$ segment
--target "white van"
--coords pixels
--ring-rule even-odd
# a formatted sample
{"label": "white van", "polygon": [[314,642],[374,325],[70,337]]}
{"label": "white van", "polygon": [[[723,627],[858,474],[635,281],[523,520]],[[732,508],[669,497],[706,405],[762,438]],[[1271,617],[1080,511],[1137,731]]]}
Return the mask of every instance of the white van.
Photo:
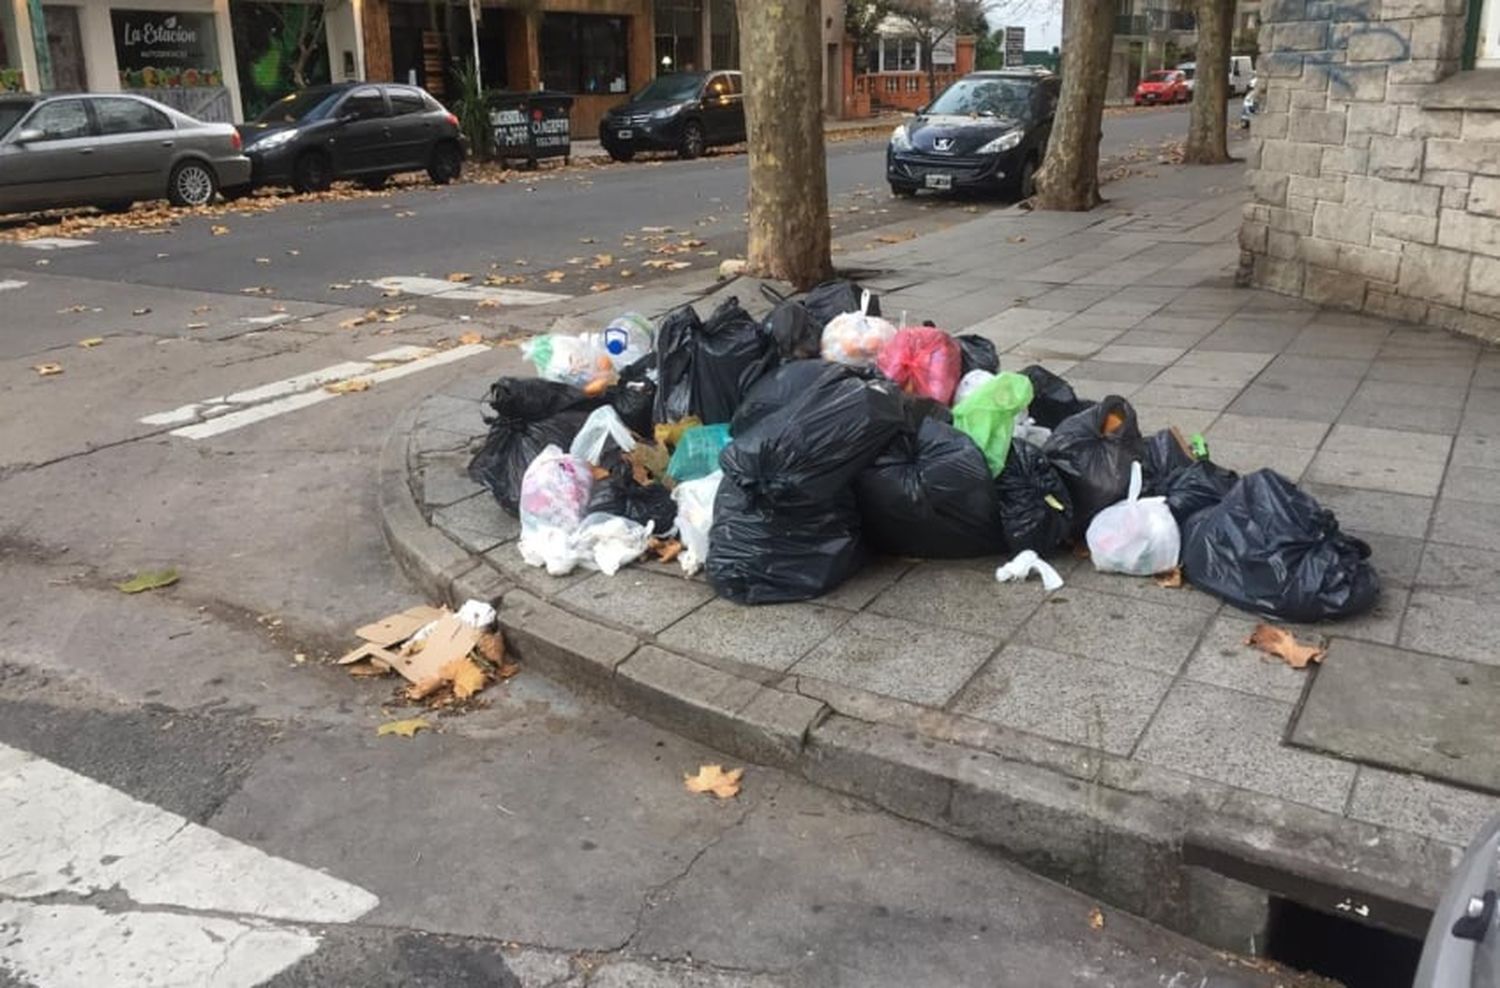
{"label": "white van", "polygon": [[[1231,56],[1229,64],[1228,87],[1230,96],[1240,96],[1249,90],[1254,75],[1253,62],[1251,56]],[[1193,90],[1196,72],[1196,62],[1185,62],[1176,67],[1187,74],[1189,90]]]}

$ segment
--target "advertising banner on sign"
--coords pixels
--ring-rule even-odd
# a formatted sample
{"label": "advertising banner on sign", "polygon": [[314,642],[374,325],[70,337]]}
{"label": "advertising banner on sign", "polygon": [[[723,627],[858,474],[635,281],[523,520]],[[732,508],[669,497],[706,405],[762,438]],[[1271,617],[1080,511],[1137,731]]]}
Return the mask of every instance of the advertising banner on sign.
{"label": "advertising banner on sign", "polygon": [[126,89],[191,88],[222,85],[222,77],[216,44],[213,13],[176,12],[114,9],[111,15],[121,86]]}

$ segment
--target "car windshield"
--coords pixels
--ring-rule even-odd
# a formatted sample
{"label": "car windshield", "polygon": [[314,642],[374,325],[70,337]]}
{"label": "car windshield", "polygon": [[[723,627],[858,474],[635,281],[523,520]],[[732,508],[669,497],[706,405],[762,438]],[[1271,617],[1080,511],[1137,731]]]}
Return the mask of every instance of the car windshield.
{"label": "car windshield", "polygon": [[925,111],[930,114],[1011,117],[1023,116],[1028,108],[1034,84],[1030,81],[990,78],[961,79],[946,89]]}
{"label": "car windshield", "polygon": [[1155,83],[1169,82],[1172,78],[1172,73],[1164,71],[1154,71],[1147,74],[1143,81]]}
{"label": "car windshield", "polygon": [[30,109],[35,104],[27,101],[12,100],[0,101],[0,138],[4,137]]}
{"label": "car windshield", "polygon": [[282,124],[295,123],[321,114],[341,95],[339,90],[314,89],[292,93],[272,104],[255,120],[259,124]]}
{"label": "car windshield", "polygon": [[705,78],[701,73],[680,73],[658,77],[642,89],[631,100],[635,102],[652,101],[678,101],[692,98],[696,96]]}

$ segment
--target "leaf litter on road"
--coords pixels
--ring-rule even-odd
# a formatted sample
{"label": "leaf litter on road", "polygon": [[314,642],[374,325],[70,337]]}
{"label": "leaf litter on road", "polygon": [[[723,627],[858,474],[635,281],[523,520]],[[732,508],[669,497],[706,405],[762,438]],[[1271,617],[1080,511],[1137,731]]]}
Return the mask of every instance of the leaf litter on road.
{"label": "leaf litter on road", "polygon": [[63,373],[64,369],[61,364],[54,362],[46,362],[33,365],[32,369],[41,377],[55,376]]}
{"label": "leaf litter on road", "polygon": [[324,390],[330,393],[338,395],[368,391],[372,385],[368,379],[360,378],[354,378],[330,383],[324,385]]}
{"label": "leaf litter on road", "polygon": [[741,790],[742,767],[725,771],[721,765],[713,764],[701,765],[697,775],[684,774],[684,784],[688,791],[695,793],[710,793],[720,800],[736,797]]}
{"label": "leaf litter on road", "polygon": [[96,347],[103,344],[106,340],[102,337],[89,337],[79,341],[78,346],[87,349]]}
{"label": "leaf litter on road", "polygon": [[1244,642],[1273,658],[1279,658],[1293,669],[1304,669],[1310,664],[1321,663],[1326,654],[1326,648],[1321,645],[1310,645],[1299,642],[1293,633],[1283,628],[1260,622]]}
{"label": "leaf litter on road", "polygon": [[115,585],[118,590],[127,594],[135,594],[147,591],[169,587],[179,582],[180,576],[175,566],[159,570],[142,571],[131,578]]}
{"label": "leaf litter on road", "polygon": [[424,718],[408,718],[387,722],[379,725],[376,732],[378,736],[394,736],[406,738],[413,738],[419,731],[432,729],[430,724]]}

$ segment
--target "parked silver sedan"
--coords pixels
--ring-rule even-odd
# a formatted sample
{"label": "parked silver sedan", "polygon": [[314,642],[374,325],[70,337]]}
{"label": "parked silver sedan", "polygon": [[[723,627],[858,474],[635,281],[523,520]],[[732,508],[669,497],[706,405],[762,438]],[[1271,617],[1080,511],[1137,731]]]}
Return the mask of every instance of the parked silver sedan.
{"label": "parked silver sedan", "polygon": [[203,122],[148,99],[128,94],[75,94],[48,96],[20,94],[0,96],[0,213],[90,205],[108,209],[125,209],[134,201],[166,198],[179,207],[209,204],[219,190],[233,191],[249,185],[251,163],[241,152],[241,138],[232,124]]}

